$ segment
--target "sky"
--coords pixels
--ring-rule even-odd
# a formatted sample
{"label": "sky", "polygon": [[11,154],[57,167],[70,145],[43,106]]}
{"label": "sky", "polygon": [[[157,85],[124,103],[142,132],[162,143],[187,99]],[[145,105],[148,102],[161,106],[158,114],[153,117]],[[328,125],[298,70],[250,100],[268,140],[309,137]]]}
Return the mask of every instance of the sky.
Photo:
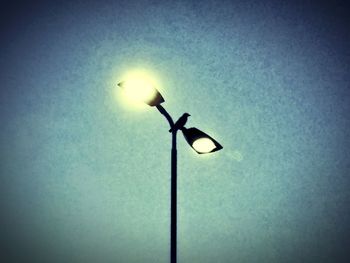
{"label": "sky", "polygon": [[129,72],[136,69],[146,71],[157,81],[157,88],[165,99],[163,105],[176,120],[186,111],[191,114],[186,127],[196,127],[209,134],[224,146],[223,150],[207,155],[197,155],[178,133],[178,262],[185,263],[201,262],[240,263],[348,262],[350,242],[350,156],[349,152],[350,102],[350,56],[349,9],[343,1],[229,1],[132,1],[25,1],[4,1],[0,13],[0,120],[0,257],[2,262],[91,262],[146,263],[169,262],[170,228],[170,156],[171,140],[168,124],[154,107],[126,103],[116,85]]}

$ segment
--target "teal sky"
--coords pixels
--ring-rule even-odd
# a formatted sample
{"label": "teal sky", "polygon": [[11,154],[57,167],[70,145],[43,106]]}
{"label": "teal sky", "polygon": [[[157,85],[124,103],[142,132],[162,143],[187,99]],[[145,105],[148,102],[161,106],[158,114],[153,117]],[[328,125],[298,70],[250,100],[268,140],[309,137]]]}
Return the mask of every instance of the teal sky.
{"label": "teal sky", "polygon": [[349,257],[347,250],[350,245],[349,145],[350,99],[349,55],[348,8],[338,2],[328,5],[317,2],[300,3],[268,1],[77,1],[73,3],[53,2],[44,4],[6,4],[1,12],[0,75],[0,174],[0,255],[4,262],[93,262],[144,263],[169,262],[170,228],[170,156],[171,138],[168,125],[155,108],[145,106],[140,108],[128,107],[114,91],[116,85],[129,70],[144,69],[154,75],[165,100],[164,106],[176,120],[185,112],[192,114],[186,127],[197,127],[217,139],[225,148],[221,151],[207,155],[197,155],[187,144],[182,135],[178,133],[178,262],[262,263],[299,262],[346,262]]}

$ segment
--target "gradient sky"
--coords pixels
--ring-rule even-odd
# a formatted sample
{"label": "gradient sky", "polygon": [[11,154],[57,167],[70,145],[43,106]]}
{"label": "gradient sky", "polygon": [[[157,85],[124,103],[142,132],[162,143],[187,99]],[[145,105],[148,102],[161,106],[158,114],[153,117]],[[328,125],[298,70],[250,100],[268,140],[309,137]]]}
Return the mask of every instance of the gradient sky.
{"label": "gradient sky", "polygon": [[194,126],[210,134],[224,146],[224,150],[208,155],[197,155],[178,134],[178,263],[219,263],[349,262],[350,232],[349,156],[350,98],[350,58],[349,9],[341,0],[326,4],[317,1],[89,1],[14,3],[1,5],[0,24],[0,116],[1,120],[0,139],[0,256],[3,262],[91,262],[146,263],[169,262],[170,188],[170,136],[167,123],[155,109],[147,106],[135,108],[123,102],[113,89],[125,73],[136,68],[146,70],[155,76],[159,90],[165,99],[164,107],[176,118],[188,111],[191,115],[187,127]]}

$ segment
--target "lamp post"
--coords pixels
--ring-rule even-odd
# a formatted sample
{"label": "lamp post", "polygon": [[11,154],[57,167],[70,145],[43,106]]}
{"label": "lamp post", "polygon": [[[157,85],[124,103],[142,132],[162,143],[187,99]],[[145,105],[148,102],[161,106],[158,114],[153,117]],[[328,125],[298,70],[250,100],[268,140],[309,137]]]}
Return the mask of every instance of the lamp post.
{"label": "lamp post", "polygon": [[177,263],[177,146],[177,131],[181,130],[186,140],[195,151],[200,154],[209,153],[217,151],[223,148],[218,142],[208,135],[194,127],[188,129],[183,126],[186,124],[187,118],[190,115],[186,113],[175,122],[173,120],[171,116],[161,104],[164,102],[164,99],[157,89],[155,89],[152,84],[142,79],[132,79],[121,82],[117,85],[124,89],[124,91],[137,100],[142,101],[150,106],[155,106],[160,113],[165,117],[169,124],[172,137],[171,160],[171,205],[170,240],[170,263]]}

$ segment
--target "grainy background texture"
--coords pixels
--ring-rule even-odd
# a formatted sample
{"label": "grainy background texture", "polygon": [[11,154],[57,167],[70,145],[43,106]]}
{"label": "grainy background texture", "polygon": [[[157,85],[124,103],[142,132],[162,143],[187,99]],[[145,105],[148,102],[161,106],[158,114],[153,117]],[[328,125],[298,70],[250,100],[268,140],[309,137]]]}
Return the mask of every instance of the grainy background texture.
{"label": "grainy background texture", "polygon": [[188,111],[191,115],[187,127],[196,126],[216,138],[225,147],[222,151],[208,155],[197,155],[178,134],[178,212],[178,263],[220,263],[349,262],[350,233],[349,192],[350,57],[349,8],[341,1],[199,1],[2,1],[0,15],[0,174],[0,262],[91,262],[146,263],[169,262],[170,179],[170,136],[167,123],[153,107],[136,108],[124,104],[114,92],[115,85],[127,70],[142,68],[154,74],[159,82],[158,88],[166,100],[164,105],[175,118]]}

